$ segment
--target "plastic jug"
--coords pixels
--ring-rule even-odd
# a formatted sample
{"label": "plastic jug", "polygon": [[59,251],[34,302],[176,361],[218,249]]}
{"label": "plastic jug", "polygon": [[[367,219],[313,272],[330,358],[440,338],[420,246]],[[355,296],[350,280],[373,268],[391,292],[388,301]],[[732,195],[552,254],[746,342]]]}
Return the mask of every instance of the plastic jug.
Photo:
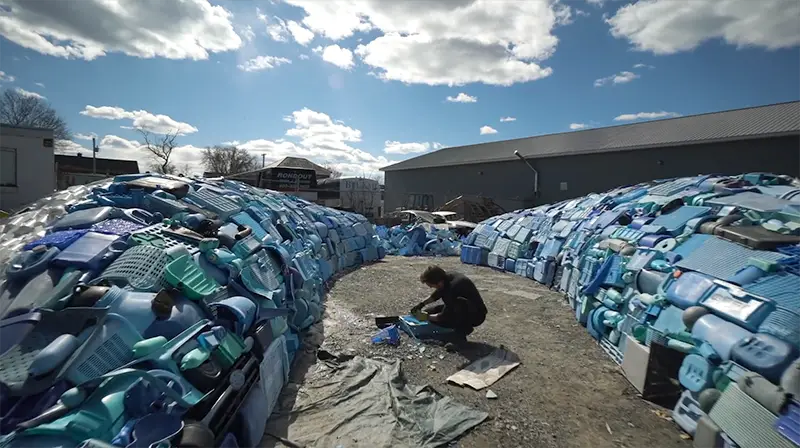
{"label": "plastic jug", "polygon": [[708,314],[701,317],[695,322],[692,328],[692,337],[701,341],[707,341],[721,357],[724,362],[730,359],[731,351],[737,342],[747,337],[751,337],[754,334],[745,329],[727,321],[715,315]]}

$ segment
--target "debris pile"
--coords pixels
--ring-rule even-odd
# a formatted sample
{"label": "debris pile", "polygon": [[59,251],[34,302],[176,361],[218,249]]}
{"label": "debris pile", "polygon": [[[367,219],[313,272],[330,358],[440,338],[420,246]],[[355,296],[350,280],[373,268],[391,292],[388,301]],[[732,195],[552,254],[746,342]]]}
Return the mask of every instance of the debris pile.
{"label": "debris pile", "polygon": [[299,346],[299,333],[321,318],[326,282],[338,271],[382,258],[386,254],[372,226],[363,216],[322,207],[295,197],[227,180],[189,179],[138,173],[61,191],[0,222],[0,340],[0,446],[78,446],[89,440],[85,446],[257,446]]}
{"label": "debris pile", "polygon": [[726,440],[744,448],[797,446],[800,432],[800,254],[800,182],[796,179],[759,172],[735,176],[701,176],[655,181],[489,218],[468,236],[461,250],[462,262],[487,266],[524,276],[564,293],[578,320],[618,365],[643,397],[673,408],[672,417],[701,446],[721,447]]}
{"label": "debris pile", "polygon": [[426,223],[406,226],[399,225],[388,228],[384,226],[376,226],[376,233],[381,241],[381,246],[386,253],[391,255],[412,256],[456,256],[460,254],[461,242],[451,230],[439,228]]}

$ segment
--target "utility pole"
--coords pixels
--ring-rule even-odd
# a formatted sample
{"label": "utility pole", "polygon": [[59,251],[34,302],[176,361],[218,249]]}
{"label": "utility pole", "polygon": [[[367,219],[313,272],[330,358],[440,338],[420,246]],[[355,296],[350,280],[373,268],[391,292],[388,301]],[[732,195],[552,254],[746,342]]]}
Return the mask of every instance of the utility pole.
{"label": "utility pole", "polygon": [[96,154],[98,150],[97,146],[96,145],[96,138],[92,137],[93,155],[93,174],[96,174]]}

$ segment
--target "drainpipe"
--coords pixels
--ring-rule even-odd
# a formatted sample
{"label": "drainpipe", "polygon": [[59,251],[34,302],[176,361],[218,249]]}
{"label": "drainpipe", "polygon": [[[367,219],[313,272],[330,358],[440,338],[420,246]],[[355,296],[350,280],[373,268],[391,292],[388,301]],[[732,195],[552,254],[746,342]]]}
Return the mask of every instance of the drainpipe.
{"label": "drainpipe", "polygon": [[529,163],[527,159],[518,152],[520,151],[515,150],[514,155],[524,162],[528,167],[534,174],[534,192],[537,197],[539,193],[539,174],[537,170]]}

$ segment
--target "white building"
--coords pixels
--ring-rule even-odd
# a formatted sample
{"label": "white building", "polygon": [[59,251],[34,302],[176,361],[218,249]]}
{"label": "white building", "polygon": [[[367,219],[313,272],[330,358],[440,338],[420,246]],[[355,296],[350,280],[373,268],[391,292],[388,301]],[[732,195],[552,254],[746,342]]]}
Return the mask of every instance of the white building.
{"label": "white building", "polygon": [[326,206],[353,211],[362,214],[368,218],[380,217],[383,212],[380,184],[377,180],[359,177],[342,177],[344,178],[326,179],[318,182],[319,196],[318,202]]}
{"label": "white building", "polygon": [[0,125],[0,210],[10,212],[50,194],[55,190],[54,135],[52,130]]}

